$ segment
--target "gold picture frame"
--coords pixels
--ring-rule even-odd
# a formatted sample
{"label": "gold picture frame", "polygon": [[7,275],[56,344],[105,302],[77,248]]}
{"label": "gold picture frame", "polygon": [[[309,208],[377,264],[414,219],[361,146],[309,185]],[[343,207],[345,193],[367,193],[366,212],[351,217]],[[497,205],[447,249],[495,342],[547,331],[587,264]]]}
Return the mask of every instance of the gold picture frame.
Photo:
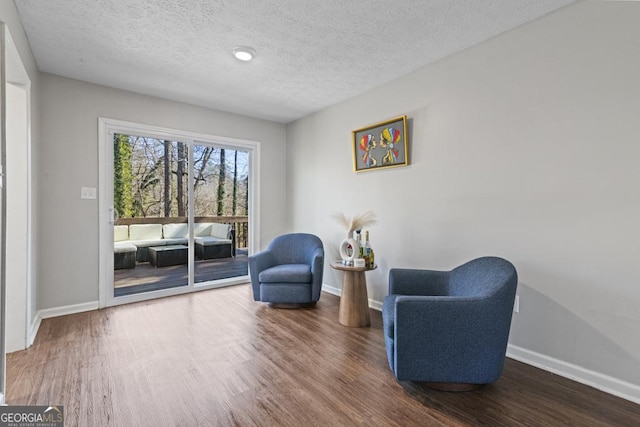
{"label": "gold picture frame", "polygon": [[392,119],[352,131],[353,168],[354,172],[359,172],[384,168],[402,166],[408,166],[407,117],[404,115]]}

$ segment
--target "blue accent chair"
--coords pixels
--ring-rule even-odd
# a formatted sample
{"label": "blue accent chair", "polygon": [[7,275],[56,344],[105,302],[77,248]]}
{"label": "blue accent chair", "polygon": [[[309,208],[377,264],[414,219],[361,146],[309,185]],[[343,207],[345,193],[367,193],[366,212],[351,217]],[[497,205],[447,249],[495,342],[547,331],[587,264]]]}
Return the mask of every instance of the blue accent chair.
{"label": "blue accent chair", "polygon": [[515,267],[507,260],[496,257],[483,257],[468,262],[450,271],[440,271],[409,269],[391,269],[389,273],[389,294],[383,301],[383,329],[388,360],[391,369],[399,381],[423,382],[429,387],[451,391],[465,391],[496,381],[500,376],[503,369],[518,279]]}
{"label": "blue accent chair", "polygon": [[316,235],[301,233],[294,233],[278,236],[272,241],[265,250],[249,257],[249,268],[253,292],[254,300],[268,302],[271,306],[288,308],[297,307],[314,306],[320,297],[322,284],[324,264],[324,251],[322,242]]}

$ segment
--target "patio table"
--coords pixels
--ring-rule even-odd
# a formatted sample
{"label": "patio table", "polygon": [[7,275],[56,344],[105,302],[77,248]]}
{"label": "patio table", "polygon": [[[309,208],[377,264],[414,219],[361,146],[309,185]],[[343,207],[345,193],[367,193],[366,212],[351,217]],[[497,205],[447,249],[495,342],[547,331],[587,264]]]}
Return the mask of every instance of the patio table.
{"label": "patio table", "polygon": [[150,262],[152,266],[159,267],[187,264],[188,258],[188,246],[184,245],[169,245],[165,246],[153,246],[149,248]]}

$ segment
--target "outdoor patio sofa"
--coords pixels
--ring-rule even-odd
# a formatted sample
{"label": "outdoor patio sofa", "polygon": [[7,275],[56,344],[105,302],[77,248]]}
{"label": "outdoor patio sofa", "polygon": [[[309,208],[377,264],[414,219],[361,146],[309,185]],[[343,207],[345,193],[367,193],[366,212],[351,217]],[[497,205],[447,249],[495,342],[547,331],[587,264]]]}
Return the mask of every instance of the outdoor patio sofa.
{"label": "outdoor patio sofa", "polygon": [[[149,262],[149,248],[153,246],[176,245],[188,245],[188,223],[171,223],[169,224],[142,224],[120,225],[114,226],[114,269],[134,268],[136,262]],[[235,233],[230,224],[214,223],[195,223],[194,228],[195,255],[200,259],[227,258],[235,255]]]}

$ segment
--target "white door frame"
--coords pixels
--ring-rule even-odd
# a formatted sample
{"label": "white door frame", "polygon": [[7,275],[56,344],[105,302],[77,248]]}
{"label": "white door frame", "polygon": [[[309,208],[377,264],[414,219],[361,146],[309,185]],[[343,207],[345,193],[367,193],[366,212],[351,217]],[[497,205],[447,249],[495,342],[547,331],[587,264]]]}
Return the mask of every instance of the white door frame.
{"label": "white door frame", "polygon": [[5,346],[6,324],[5,320],[6,298],[5,263],[6,244],[5,240],[6,224],[5,218],[6,214],[5,176],[4,174],[6,162],[5,158],[6,156],[5,144],[6,136],[6,115],[5,74],[5,26],[4,22],[0,21],[0,404],[5,405],[6,383],[6,350]]}
{"label": "white door frame", "polygon": [[[115,298],[113,278],[114,271],[113,246],[113,134],[118,133],[152,137],[165,140],[178,141],[190,144],[213,144],[218,147],[247,151],[249,152],[249,253],[253,253],[260,247],[259,236],[259,186],[260,142],[215,136],[136,123],[100,117],[98,121],[99,147],[99,237],[100,256],[99,269],[99,308],[207,289],[243,283],[247,282],[248,276],[218,280],[214,282],[193,283],[193,263],[190,258],[189,285],[174,288],[137,294]],[[189,213],[193,212],[193,198],[189,196]],[[189,150],[191,157],[194,150]]]}
{"label": "white door frame", "polygon": [[[32,217],[31,113],[31,81],[8,29],[4,23],[0,21],[0,84],[2,120],[2,165],[0,172],[2,183],[2,224],[0,234],[1,245],[0,260],[2,272],[0,276],[0,351],[1,355],[0,370],[0,404],[4,403],[5,387],[5,352],[25,349],[33,343],[36,326],[32,311],[34,295],[32,291]],[[10,253],[6,251],[8,241],[16,250]],[[9,233],[6,226],[8,220],[12,221]],[[8,309],[6,303],[7,298],[11,299],[11,304]]]}

